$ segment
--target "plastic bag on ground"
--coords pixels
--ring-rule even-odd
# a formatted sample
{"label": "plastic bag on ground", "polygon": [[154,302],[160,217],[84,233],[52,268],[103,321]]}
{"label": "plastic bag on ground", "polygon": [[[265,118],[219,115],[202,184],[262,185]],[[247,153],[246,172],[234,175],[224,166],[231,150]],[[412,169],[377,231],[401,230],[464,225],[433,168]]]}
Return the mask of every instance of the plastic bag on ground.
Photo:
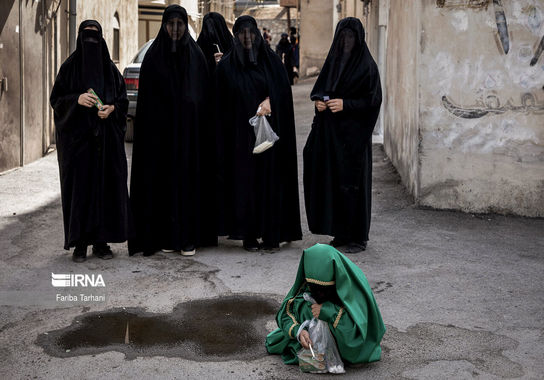
{"label": "plastic bag on ground", "polygon": [[[311,351],[306,349],[300,350],[297,354],[299,361],[299,367],[303,372],[320,373],[330,372],[338,374],[345,373],[343,362],[340,355],[334,338],[327,323],[318,319],[314,318],[309,322],[308,330],[312,344],[312,349],[315,355],[312,355]],[[303,297],[307,302],[316,303],[309,293],[304,293]]]}
{"label": "plastic bag on ground", "polygon": [[253,154],[258,154],[263,152],[272,147],[279,138],[275,132],[274,132],[265,116],[257,116],[257,115],[248,120],[249,122],[254,128],[256,139],[253,151]]}

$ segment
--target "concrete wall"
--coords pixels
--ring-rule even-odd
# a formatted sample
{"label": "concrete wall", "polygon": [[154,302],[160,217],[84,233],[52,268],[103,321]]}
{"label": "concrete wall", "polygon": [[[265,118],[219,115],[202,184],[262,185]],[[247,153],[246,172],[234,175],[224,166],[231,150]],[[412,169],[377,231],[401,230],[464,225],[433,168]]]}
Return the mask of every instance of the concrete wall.
{"label": "concrete wall", "polygon": [[0,43],[2,47],[0,51],[0,77],[8,78],[8,92],[2,94],[0,100],[0,138],[0,172],[31,162],[43,156],[44,148],[44,124],[47,104],[44,98],[44,89],[45,83],[43,79],[47,71],[44,48],[46,43],[39,21],[44,12],[43,3],[10,0],[2,3],[0,19]]}
{"label": "concrete wall", "polygon": [[300,37],[299,41],[300,45],[300,72],[302,76],[307,75],[309,69],[317,67],[320,71],[332,42],[333,34],[333,2],[330,0],[311,0],[310,2],[306,1],[301,1],[300,6]]}
{"label": "concrete wall", "polygon": [[387,95],[384,99],[383,115],[384,119],[384,149],[397,169],[408,190],[417,197],[418,193],[419,171],[418,159],[419,133],[419,114],[418,59],[419,41],[418,34],[420,18],[419,1],[391,0],[389,15],[387,35],[385,88]]}
{"label": "concrete wall", "polygon": [[407,1],[391,0],[388,23],[384,145],[387,153],[398,170],[405,184],[419,205],[442,209],[455,209],[467,212],[491,212],[544,217],[544,56],[537,57],[538,47],[544,35],[544,2],[531,0],[502,1],[429,0]]}
{"label": "concrete wall", "polygon": [[21,126],[20,91],[19,38],[19,1],[11,0],[0,3],[0,79],[7,78],[8,86],[8,92],[0,92],[0,172],[19,166],[21,163],[20,151],[21,153],[21,135],[20,130]]}
{"label": "concrete wall", "polygon": [[89,19],[95,19],[102,25],[104,38],[108,46],[111,56],[113,47],[113,18],[116,11],[119,15],[120,33],[120,51],[118,67],[121,72],[132,59],[138,51],[138,0],[110,0],[108,1],[77,1],[77,28],[82,21]]}
{"label": "concrete wall", "polygon": [[[436,1],[424,0],[422,10],[422,26],[420,42],[420,130],[421,138],[420,157],[421,167],[419,204],[440,208],[453,208],[471,212],[488,212],[511,213],[529,216],[544,216],[544,90],[544,56],[532,67],[530,62],[544,33],[544,2],[531,0],[503,1],[502,9],[491,4],[479,8],[457,7],[438,7]],[[504,12],[508,33],[502,33],[510,45],[506,55],[501,41],[494,12]],[[460,108],[456,115],[447,109],[450,103]]]}

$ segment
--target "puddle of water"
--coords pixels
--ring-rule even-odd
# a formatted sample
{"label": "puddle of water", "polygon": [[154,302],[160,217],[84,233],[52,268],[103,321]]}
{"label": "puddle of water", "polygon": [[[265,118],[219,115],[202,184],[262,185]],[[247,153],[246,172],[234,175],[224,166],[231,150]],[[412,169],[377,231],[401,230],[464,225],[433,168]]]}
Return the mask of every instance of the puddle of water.
{"label": "puddle of water", "polygon": [[201,300],[178,304],[170,314],[147,313],[141,309],[117,309],[96,313],[83,314],[75,319],[71,325],[63,329],[52,331],[38,336],[37,343],[50,355],[60,357],[68,357],[100,353],[110,351],[119,351],[125,353],[127,360],[142,356],[157,356],[180,357],[200,361],[213,360],[217,361],[232,360],[251,360],[266,355],[264,340],[267,333],[266,324],[275,317],[279,304],[275,301],[257,296],[231,296],[217,299]]}

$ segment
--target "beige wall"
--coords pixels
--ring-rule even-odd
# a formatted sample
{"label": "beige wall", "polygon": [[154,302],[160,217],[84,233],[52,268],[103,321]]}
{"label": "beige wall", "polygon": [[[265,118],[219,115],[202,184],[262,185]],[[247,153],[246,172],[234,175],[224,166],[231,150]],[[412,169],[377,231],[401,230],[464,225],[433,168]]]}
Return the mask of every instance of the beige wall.
{"label": "beige wall", "polygon": [[411,193],[417,196],[419,177],[418,169],[419,119],[418,106],[419,102],[418,71],[418,34],[420,15],[418,1],[391,0],[388,23],[386,52],[387,60],[384,84],[386,88],[383,108],[384,126],[384,149],[397,169],[403,181]]}
{"label": "beige wall", "polygon": [[96,1],[80,1],[77,2],[77,27],[83,20],[90,19],[95,19],[102,25],[104,38],[108,46],[111,56],[113,47],[113,18],[116,11],[119,15],[120,33],[120,53],[118,67],[121,72],[132,59],[138,51],[138,0],[112,0],[100,2]]}
{"label": "beige wall", "polygon": [[[494,212],[527,216],[544,216],[544,91],[544,56],[532,67],[530,62],[544,33],[544,3],[531,0],[503,1],[503,8],[495,7],[493,2],[484,2],[419,0],[415,1],[391,0],[387,30],[387,49],[384,146],[387,153],[419,205],[442,209],[455,209],[467,212]],[[496,20],[496,12],[504,12],[508,28],[502,37],[509,40],[509,52],[505,54]]]}
{"label": "beige wall", "polygon": [[330,0],[313,0],[309,2],[305,1],[301,1],[300,18],[300,72],[302,76],[308,75],[308,69],[314,68],[321,69],[332,42],[333,32],[333,2]]}
{"label": "beige wall", "polygon": [[[503,1],[503,10],[507,21],[510,50],[506,55],[499,41],[494,11],[501,11],[491,4],[486,8],[437,8],[435,1],[425,0],[423,4],[420,43],[420,134],[421,138],[420,155],[421,168],[419,204],[440,208],[453,208],[471,212],[490,212],[511,213],[529,216],[544,216],[544,90],[544,56],[536,66],[529,66],[537,45],[544,34],[544,3],[531,0]],[[447,110],[442,98],[464,109],[472,109],[474,114],[460,117]],[[479,112],[492,111],[480,117],[475,113]]]}

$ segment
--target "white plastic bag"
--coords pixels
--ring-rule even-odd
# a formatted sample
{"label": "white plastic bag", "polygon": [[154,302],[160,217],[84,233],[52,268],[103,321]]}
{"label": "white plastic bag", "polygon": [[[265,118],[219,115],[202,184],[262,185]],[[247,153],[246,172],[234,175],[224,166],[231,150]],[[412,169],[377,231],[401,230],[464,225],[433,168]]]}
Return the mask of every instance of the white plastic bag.
{"label": "white plastic bag", "polygon": [[[333,336],[327,323],[318,319],[314,318],[308,324],[308,330],[312,344],[312,351],[304,349],[298,352],[299,364],[301,370],[309,369],[308,372],[317,373],[322,373],[327,372],[338,374],[345,373],[344,366]],[[317,302],[308,293],[304,293],[303,296],[305,300],[313,304]],[[326,371],[323,367],[321,361],[325,361]],[[301,331],[308,320],[300,328]]]}
{"label": "white plastic bag", "polygon": [[257,116],[257,115],[248,120],[249,122],[254,128],[256,139],[253,151],[253,154],[258,154],[263,152],[272,147],[279,138],[273,130],[267,120],[265,116]]}

